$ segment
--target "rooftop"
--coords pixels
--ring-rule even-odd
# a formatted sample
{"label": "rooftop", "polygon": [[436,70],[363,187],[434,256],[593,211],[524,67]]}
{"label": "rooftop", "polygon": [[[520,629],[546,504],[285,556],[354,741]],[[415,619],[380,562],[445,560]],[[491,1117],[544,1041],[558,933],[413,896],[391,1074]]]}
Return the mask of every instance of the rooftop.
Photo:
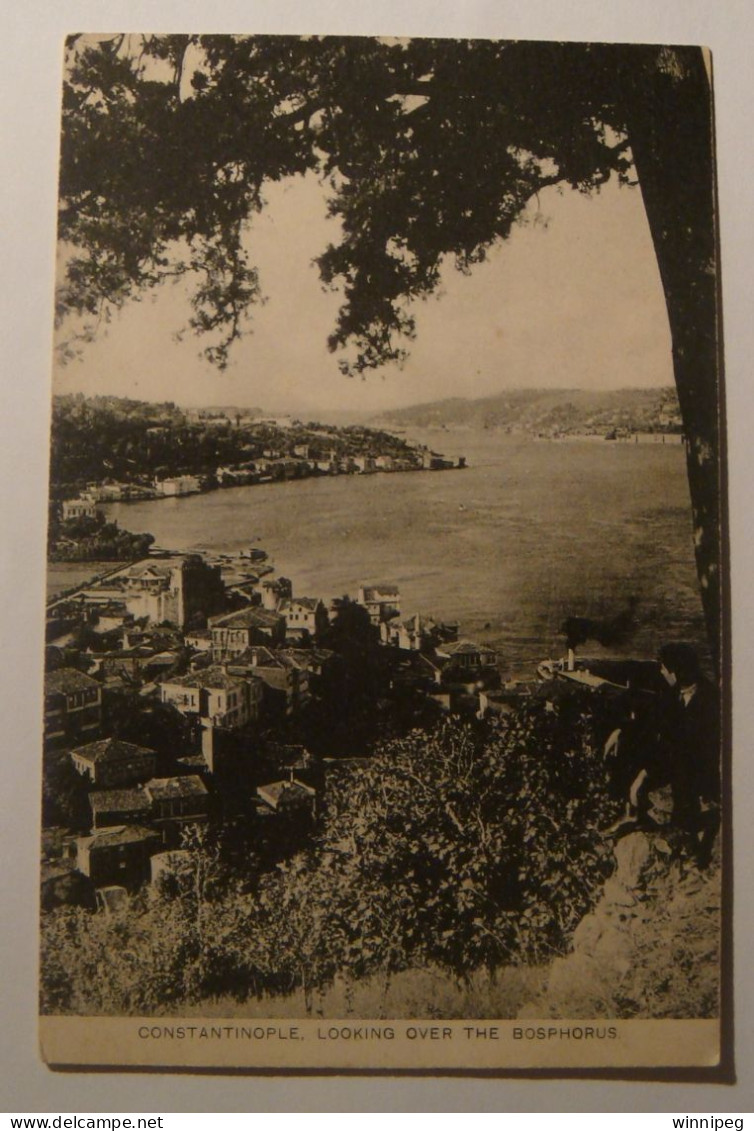
{"label": "rooftop", "polygon": [[150,829],[136,825],[123,825],[97,831],[90,836],[77,838],[76,843],[80,848],[103,847],[115,847],[126,844],[143,842],[151,840],[159,842],[160,834]]}
{"label": "rooftop", "polygon": [[146,811],[150,808],[150,800],[141,789],[114,789],[92,792],[89,796],[89,801],[93,813],[123,810],[131,810],[140,809]]}
{"label": "rooftop", "polygon": [[[415,614],[401,621],[402,626],[409,631],[431,631],[441,626],[432,618],[419,614]],[[394,625],[397,623],[397,615],[387,623]]]}
{"label": "rooftop", "polygon": [[126,575],[130,578],[137,578],[149,575],[162,578],[168,577],[174,566],[180,564],[180,559],[156,560],[145,559],[132,565],[127,571]]}
{"label": "rooftop", "polygon": [[264,646],[251,646],[232,659],[226,662],[226,667],[229,672],[238,672],[243,671],[244,675],[251,667],[282,666],[278,663],[276,651]]}
{"label": "rooftop", "polygon": [[438,654],[451,657],[461,655],[496,655],[495,650],[486,646],[467,640],[463,640],[457,642],[445,644],[437,648]]}
{"label": "rooftop", "polygon": [[209,624],[211,628],[233,628],[258,627],[273,628],[280,622],[280,618],[276,613],[257,607],[248,607],[232,613],[210,618]]}
{"label": "rooftop", "polygon": [[378,601],[395,598],[399,595],[399,586],[392,584],[379,584],[381,585],[367,586],[363,586],[363,599],[366,601]]}
{"label": "rooftop", "polygon": [[154,648],[148,645],[138,645],[131,648],[116,649],[105,653],[100,653],[97,658],[101,660],[110,659],[120,660],[133,659],[147,659],[151,658],[155,655]]}
{"label": "rooftop", "polygon": [[46,694],[55,693],[70,693],[92,689],[100,687],[99,683],[91,677],[73,668],[61,668],[56,671],[47,673],[45,677],[45,690]]}
{"label": "rooftop", "polygon": [[262,785],[257,788],[257,793],[259,797],[273,807],[277,808],[282,800],[307,801],[316,796],[316,790],[309,786],[296,780],[292,781],[283,780]]}
{"label": "rooftop", "polygon": [[197,774],[185,776],[164,778],[155,778],[146,783],[144,789],[152,800],[161,800],[202,796],[206,795],[208,790]]}
{"label": "rooftop", "polygon": [[228,663],[229,670],[236,664],[245,663],[254,668],[273,668],[289,670],[299,666],[294,659],[282,651],[260,647],[247,649],[244,653],[233,662]]}
{"label": "rooftop", "polygon": [[240,685],[240,681],[229,675],[222,667],[213,666],[205,669],[200,669],[188,675],[170,678],[163,683],[163,687],[205,688],[212,690],[236,690]]}
{"label": "rooftop", "polygon": [[314,612],[322,603],[319,598],[309,597],[296,597],[294,598],[285,598],[280,601],[279,609],[282,611],[289,608],[302,607]]}
{"label": "rooftop", "polygon": [[329,649],[319,648],[289,648],[276,650],[278,655],[287,657],[293,661],[299,666],[308,669],[324,664],[335,656],[335,652]]}
{"label": "rooftop", "polygon": [[130,759],[135,755],[152,755],[156,752],[150,748],[143,747],[111,737],[90,743],[72,750],[72,754],[94,763],[112,762]]}

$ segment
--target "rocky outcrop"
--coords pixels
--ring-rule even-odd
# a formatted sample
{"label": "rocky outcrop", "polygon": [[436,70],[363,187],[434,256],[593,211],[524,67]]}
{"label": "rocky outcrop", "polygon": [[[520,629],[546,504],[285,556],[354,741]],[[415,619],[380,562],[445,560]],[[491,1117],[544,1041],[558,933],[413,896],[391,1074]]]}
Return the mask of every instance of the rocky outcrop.
{"label": "rocky outcrop", "polygon": [[706,1017],[718,1014],[720,922],[720,870],[718,858],[704,872],[682,854],[671,833],[635,831],[617,841],[614,848],[615,868],[593,910],[583,918],[573,934],[570,953],[553,961],[543,994],[518,1013],[522,1017]]}

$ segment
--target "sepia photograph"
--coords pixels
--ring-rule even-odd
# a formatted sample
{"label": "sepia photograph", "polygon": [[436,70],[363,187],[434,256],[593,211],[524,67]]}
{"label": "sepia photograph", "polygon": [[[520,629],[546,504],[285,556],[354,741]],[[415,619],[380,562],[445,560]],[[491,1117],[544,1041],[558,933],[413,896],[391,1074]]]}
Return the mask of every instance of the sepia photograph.
{"label": "sepia photograph", "polygon": [[434,1072],[721,1070],[730,1022],[730,674],[725,441],[712,63],[705,47],[511,40],[122,32],[67,36],[61,110],[55,345],[52,386],[44,669],[39,1005],[42,1055],[51,1067]]}

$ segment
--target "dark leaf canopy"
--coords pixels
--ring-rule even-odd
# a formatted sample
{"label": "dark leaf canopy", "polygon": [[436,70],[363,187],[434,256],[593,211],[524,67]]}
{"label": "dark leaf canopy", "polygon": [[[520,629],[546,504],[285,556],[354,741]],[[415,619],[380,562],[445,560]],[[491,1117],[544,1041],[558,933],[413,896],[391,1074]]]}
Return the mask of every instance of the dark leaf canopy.
{"label": "dark leaf canopy", "polygon": [[[532,197],[549,185],[561,183],[589,193],[614,174],[626,181],[633,173],[625,106],[662,66],[658,48],[445,40],[384,41],[379,39],[203,36],[122,36],[99,39],[75,36],[69,43],[63,110],[60,239],[72,248],[59,298],[59,311],[97,316],[106,305],[119,305],[171,276],[190,275],[195,280],[192,328],[212,342],[206,353],[222,367],[261,289],[244,245],[244,230],[264,203],[264,184],[292,175],[316,171],[328,192],[330,213],[341,221],[341,241],[325,249],[318,261],[324,283],[342,289],[344,302],[328,345],[351,351],[341,367],[356,372],[400,358],[414,328],[409,301],[432,292],[446,256],[464,271],[483,259],[491,244],[506,237]],[[668,81],[680,81],[685,63],[682,48],[667,71]]]}
{"label": "dark leaf canopy", "polygon": [[185,275],[194,281],[192,329],[211,343],[204,353],[222,368],[261,291],[243,236],[263,205],[265,184],[308,171],[319,176],[340,226],[339,242],[324,249],[317,262],[324,284],[339,289],[343,300],[329,343],[345,373],[356,373],[402,359],[414,327],[410,303],[434,291],[447,258],[465,272],[509,233],[531,199],[547,186],[561,184],[588,194],[612,177],[640,182],[668,310],[675,373],[686,435],[697,563],[713,653],[719,658],[721,545],[719,436],[720,390],[711,99],[705,59],[701,48],[418,39],[407,41],[331,37],[127,36],[71,39],[63,108],[60,233],[67,257],[58,310],[96,318],[168,278]]}

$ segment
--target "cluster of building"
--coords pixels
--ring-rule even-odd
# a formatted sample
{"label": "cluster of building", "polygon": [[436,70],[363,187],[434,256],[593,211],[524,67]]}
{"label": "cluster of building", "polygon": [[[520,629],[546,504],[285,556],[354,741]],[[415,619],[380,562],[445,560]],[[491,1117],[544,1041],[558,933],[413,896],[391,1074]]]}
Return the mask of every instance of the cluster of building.
{"label": "cluster of building", "polygon": [[457,464],[426,447],[406,448],[405,454],[344,453],[336,448],[328,448],[312,443],[297,443],[288,451],[276,448],[265,448],[263,454],[239,463],[218,467],[208,474],[180,474],[142,482],[112,482],[90,483],[77,497],[64,500],[61,505],[61,516],[63,520],[95,516],[97,503],[140,501],[147,499],[172,498],[201,493],[217,488],[270,483],[275,481],[322,475],[344,475],[406,472],[422,470],[447,470],[465,467],[465,459],[461,456]]}
{"label": "cluster of building", "polygon": [[[290,579],[272,576],[259,549],[215,565],[198,554],[152,556],[121,568],[48,607],[48,669],[45,681],[45,750],[69,759],[87,793],[91,826],[68,835],[59,858],[46,861],[53,885],[71,868],[97,889],[110,886],[132,888],[154,876],[153,858],[160,873],[182,852],[182,835],[188,825],[212,822],[217,784],[232,775],[239,756],[253,763],[263,731],[267,736],[304,715],[311,702],[329,696],[337,708],[348,664],[348,632],[332,634],[341,617],[350,617],[381,676],[381,694],[432,701],[442,710],[479,709],[480,696],[500,686],[495,651],[459,637],[458,627],[417,614],[404,618],[397,585],[362,585],[354,596],[329,600],[295,593]],[[279,775],[254,779],[252,809],[274,835],[275,818],[316,820],[322,778],[306,748],[296,746],[275,762]],[[106,733],[107,699],[128,692],[129,710],[166,709],[182,722],[187,748],[176,750],[168,768],[154,750]]]}

